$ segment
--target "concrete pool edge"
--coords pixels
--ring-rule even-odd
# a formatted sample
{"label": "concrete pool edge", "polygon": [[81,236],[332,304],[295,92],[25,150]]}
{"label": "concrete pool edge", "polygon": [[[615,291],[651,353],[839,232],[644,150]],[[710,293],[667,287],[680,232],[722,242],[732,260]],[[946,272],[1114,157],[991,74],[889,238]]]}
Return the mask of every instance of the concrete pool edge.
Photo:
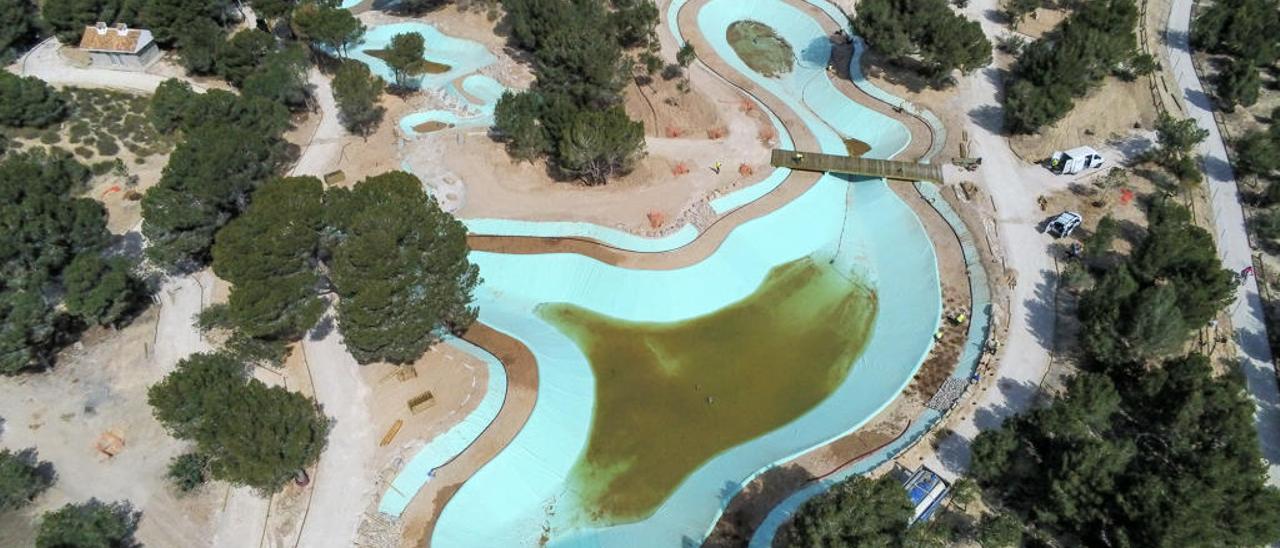
{"label": "concrete pool edge", "polygon": [[480,403],[448,429],[423,444],[390,483],[380,499],[378,512],[398,518],[416,495],[434,475],[435,470],[451,462],[473,445],[495,419],[506,402],[508,380],[505,368],[499,359],[488,351],[464,339],[450,336],[444,342],[484,362],[487,373],[487,380],[484,394]]}
{"label": "concrete pool edge", "polygon": [[[768,470],[768,467],[764,467],[764,469],[760,469],[760,471]],[[772,109],[770,109],[769,110],[772,114]],[[859,427],[857,426],[855,426],[855,429]],[[713,523],[712,525],[714,525],[714,520]],[[749,220],[751,219],[747,219],[745,220]],[[723,508],[720,509],[723,510]],[[886,404],[887,406],[887,401]]]}

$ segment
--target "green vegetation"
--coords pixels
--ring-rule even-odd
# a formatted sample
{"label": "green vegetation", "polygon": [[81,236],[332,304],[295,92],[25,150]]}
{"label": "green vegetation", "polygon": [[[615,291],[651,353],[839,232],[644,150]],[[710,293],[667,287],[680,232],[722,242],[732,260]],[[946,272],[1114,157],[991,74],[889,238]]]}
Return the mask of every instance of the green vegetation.
{"label": "green vegetation", "polygon": [[1223,0],[1215,2],[1200,10],[1193,24],[1191,40],[1195,47],[1209,52],[1232,56],[1253,66],[1269,66],[1280,57],[1280,4],[1275,0]]}
{"label": "green vegetation", "polygon": [[451,330],[463,330],[475,320],[476,310],[470,306],[473,290],[480,280],[477,267],[469,262],[465,226],[439,208],[437,202],[423,191],[421,182],[410,173],[392,172],[368,178],[349,189],[331,189],[325,196],[329,277],[340,299],[337,308],[342,334],[350,352],[361,364],[376,361],[410,364],[441,338],[441,327]]}
{"label": "green vegetation", "polygon": [[328,303],[320,297],[326,278],[341,298],[337,308],[339,323],[348,348],[360,363],[383,361],[406,364],[417,359],[448,330],[463,330],[474,321],[476,310],[470,307],[471,293],[479,280],[477,268],[469,262],[464,227],[435,204],[412,174],[393,172],[363,180],[352,188],[324,191],[320,180],[308,176],[271,181],[258,189],[248,210],[219,231],[212,251],[214,272],[233,284],[226,308],[214,308],[200,319],[206,326],[231,329],[231,350],[247,360],[274,361],[280,344],[299,339],[318,320]]}
{"label": "green vegetation", "polygon": [[902,64],[916,64],[917,70],[926,76],[936,79],[947,78],[953,70],[958,69],[966,73],[989,64],[992,58],[992,48],[977,22],[968,20],[951,9],[946,0],[864,0],[858,5],[857,16],[851,19],[854,29],[873,48],[887,56],[891,61]]}
{"label": "green vegetation", "polygon": [[983,548],[1016,548],[1022,546],[1025,525],[1015,514],[1008,512],[1001,512],[985,516],[978,524],[977,539]]}
{"label": "green vegetation", "polygon": [[972,471],[976,478],[1011,507],[1021,509],[1036,528],[1093,545],[1144,546],[1263,545],[1280,536],[1280,492],[1265,486],[1265,472],[1253,423],[1253,409],[1238,375],[1214,376],[1206,357],[1191,355],[1133,375],[1084,373],[1071,380],[1066,394],[1050,405],[1007,420],[1000,429],[981,433],[974,443]]}
{"label": "green vegetation", "polygon": [[135,512],[128,502],[105,503],[93,498],[86,503],[65,505],[61,509],[44,514],[40,521],[35,548],[129,548],[139,546],[133,537],[140,518],[140,512]]}
{"label": "green vegetation", "polygon": [[240,212],[249,193],[273,174],[282,161],[282,144],[278,137],[229,123],[211,123],[192,130],[173,152],[158,184],[147,192],[142,201],[144,218],[143,233],[151,243],[146,250],[148,257],[158,264],[180,269],[201,265],[207,262],[215,233],[226,221]]}
{"label": "green vegetation", "polygon": [[63,96],[37,77],[20,77],[5,71],[0,71],[0,125],[15,127],[27,127],[44,128],[62,120],[66,113],[66,102]]}
{"label": "green vegetation", "polygon": [[[180,38],[196,26],[213,22],[225,27],[230,23],[231,15],[235,8],[231,0],[140,0],[139,10],[141,17],[140,23],[152,32],[155,40],[159,45],[167,47],[180,43]],[[124,5],[128,6],[128,0],[123,0]]]}
{"label": "green vegetation", "polygon": [[135,25],[139,22],[139,8],[145,5],[146,1],[124,0],[45,0],[40,2],[42,18],[47,28],[64,44],[78,44],[85,27],[94,25],[97,21],[112,24],[117,22]]}
{"label": "green vegetation", "polygon": [[41,468],[51,466],[46,462],[39,462],[34,449],[15,452],[7,450],[0,450],[0,512],[14,510],[23,507],[52,484],[52,479],[47,473],[42,473]]}
{"label": "green vegetation", "polygon": [[70,263],[63,273],[63,282],[66,292],[65,305],[68,312],[88,323],[100,325],[118,325],[129,317],[144,302],[145,288],[131,273],[131,265],[123,259],[106,259],[94,254],[80,254]]}
{"label": "green vegetation", "polygon": [[792,546],[827,547],[879,546],[883,547],[902,546],[907,537],[908,523],[913,513],[913,507],[902,484],[887,474],[874,480],[861,476],[853,476],[807,502],[798,510],[791,523],[790,538]]}
{"label": "green vegetation", "polygon": [[157,129],[164,132],[182,131],[183,140],[174,151],[159,183],[148,191],[141,202],[144,216],[143,234],[151,241],[146,251],[151,260],[162,266],[173,269],[193,268],[207,263],[215,232],[224,224],[243,210],[252,191],[272,176],[283,161],[285,149],[281,135],[288,125],[288,115],[281,103],[269,98],[254,95],[238,96],[232,93],[214,90],[204,94],[196,94],[184,83],[169,81],[159,87],[151,105],[150,119]]}
{"label": "green vegetation", "polygon": [[0,244],[0,375],[51,366],[58,348],[72,341],[85,324],[119,324],[141,299],[142,293],[125,264],[113,261],[104,265],[100,257],[109,241],[105,212],[100,204],[90,198],[73,198],[88,177],[88,171],[67,154],[38,151],[10,154],[0,161],[0,225],[7,237]]}
{"label": "green vegetation", "polygon": [[1193,119],[1176,119],[1165,113],[1161,113],[1156,123],[1157,141],[1158,146],[1150,152],[1151,159],[1174,175],[1184,184],[1197,184],[1203,180],[1197,159],[1193,152],[1196,146],[1209,136],[1208,130],[1199,127]]}
{"label": "green vegetation", "polygon": [[[657,11],[649,0],[503,0],[511,25],[511,43],[531,53],[538,79],[532,90],[517,94],[507,93],[499,100],[495,114],[495,129],[506,141],[511,155],[524,160],[546,156],[557,173],[594,185],[603,184],[611,177],[629,172],[644,147],[643,124],[629,119],[621,105],[621,95],[630,67],[643,66],[646,71],[655,72],[662,66],[659,58],[654,64],[652,29],[657,22]],[[642,51],[639,64],[625,56],[626,48]],[[581,130],[598,125],[592,133]]]}
{"label": "green vegetation", "polygon": [[1222,268],[1216,253],[1211,234],[1192,223],[1188,210],[1169,201],[1152,205],[1147,234],[1127,262],[1103,273],[1096,287],[1082,298],[1080,306],[1083,346],[1090,357],[1103,364],[1116,365],[1158,358],[1178,352],[1192,331],[1206,325],[1213,315],[1231,300],[1235,287],[1235,273]]}
{"label": "green vegetation", "polygon": [[1102,0],[1081,3],[1076,11],[1048,35],[1024,47],[1008,81],[1004,101],[1006,129],[1015,133],[1031,133],[1062,118],[1072,109],[1075,98],[1083,95],[1110,73],[1123,70],[1138,59],[1134,29],[1138,16],[1138,10],[1133,0]]}
{"label": "green vegetation", "polygon": [[1232,112],[1237,105],[1250,106],[1257,103],[1262,85],[1262,81],[1257,68],[1248,60],[1232,59],[1227,64],[1223,71],[1218,74],[1216,80],[1215,95],[1220,106],[1227,112]]}
{"label": "green vegetation", "polygon": [[384,89],[384,81],[372,73],[366,64],[354,61],[343,61],[333,78],[332,93],[339,109],[339,116],[344,127],[351,133],[364,136],[372,134],[381,122],[385,109],[378,104]]}
{"label": "green vegetation", "polygon": [[377,57],[386,62],[393,72],[397,87],[403,88],[409,86],[409,77],[426,71],[424,65],[425,43],[424,38],[418,33],[403,33],[393,36],[386,49],[379,51]]}
{"label": "green vegetation", "polygon": [[1273,122],[1270,131],[1265,132],[1255,130],[1247,133],[1233,143],[1236,156],[1235,168],[1241,175],[1252,175],[1268,177],[1274,172],[1280,168],[1280,125]]}
{"label": "green vegetation", "polygon": [[307,109],[310,94],[307,82],[307,70],[308,64],[306,51],[299,46],[294,45],[272,52],[264,58],[256,71],[245,79],[241,89],[243,95],[249,97],[260,97],[284,106],[295,112]]}
{"label": "green vegetation", "polygon": [[358,43],[366,28],[349,11],[335,5],[307,2],[300,5],[293,11],[292,24],[293,29],[298,38],[307,42],[314,48],[324,51],[333,51],[345,57],[350,46]]}
{"label": "green vegetation", "polygon": [[246,79],[256,71],[264,58],[276,49],[276,39],[268,33],[257,29],[247,29],[236,33],[216,51],[214,63],[215,73],[227,80],[232,86],[241,87]]}
{"label": "green vegetation", "polygon": [[260,381],[248,377],[243,363],[225,354],[196,354],[179,362],[175,371],[149,389],[148,400],[157,418],[175,437],[196,442],[196,453],[207,459],[211,477],[251,487],[273,493],[318,459],[328,428],[327,421],[311,399],[280,387],[268,387]]}
{"label": "green vegetation", "polygon": [[297,339],[317,321],[325,305],[318,297],[316,289],[320,281],[314,265],[320,242],[320,232],[324,219],[323,188],[319,180],[311,177],[299,177],[272,181],[262,186],[254,195],[253,205],[241,216],[230,222],[218,233],[212,250],[214,272],[233,285],[228,302],[228,319],[240,333],[250,337],[268,339]]}
{"label": "green vegetation", "polygon": [[209,459],[206,455],[198,453],[185,453],[172,459],[168,468],[167,477],[182,493],[189,493],[197,489],[209,480]]}
{"label": "green vegetation", "polygon": [[582,506],[598,512],[598,519],[610,522],[629,521],[651,514],[685,477],[718,453],[787,424],[826,398],[844,380],[867,341],[877,312],[874,295],[825,263],[806,258],[774,268],[753,294],[710,314],[675,323],[632,322],[609,317],[569,304],[543,304],[536,313],[573,339],[588,358],[596,380],[596,398],[587,448],[571,471],[572,490],[584,499]]}
{"label": "green vegetation", "polygon": [[767,77],[776,77],[789,72],[793,69],[795,54],[790,44],[780,37],[771,27],[759,22],[746,20],[732,23],[727,30],[727,39],[730,46],[749,68]]}
{"label": "green vegetation", "polygon": [[1015,30],[1025,17],[1044,5],[1044,0],[1005,0],[1001,2],[1002,9],[1001,12],[1009,22],[1010,28]]}
{"label": "green vegetation", "polygon": [[[1254,419],[1255,408],[1237,372],[1216,373],[1204,355],[1182,355],[1193,330],[1205,324],[1231,302],[1236,286],[1234,273],[1222,268],[1210,233],[1192,224],[1186,208],[1160,200],[1149,207],[1147,233],[1124,260],[1101,269],[1097,286],[1082,297],[1079,310],[1086,371],[1069,380],[1065,392],[1046,405],[1006,420],[998,429],[981,432],[972,446],[971,473],[1002,514],[983,521],[978,530],[984,546],[1017,544],[1018,520],[1025,520],[1027,532],[1046,544],[1097,546],[1242,546],[1267,544],[1280,536],[1280,491],[1267,486]],[[1165,119],[1160,154],[1185,154],[1201,137],[1196,126]],[[1098,235],[1114,229],[1099,227]]]}
{"label": "green vegetation", "polygon": [[0,4],[0,64],[7,64],[18,56],[19,52],[35,41],[40,29],[40,23],[35,2],[31,0],[11,0]]}

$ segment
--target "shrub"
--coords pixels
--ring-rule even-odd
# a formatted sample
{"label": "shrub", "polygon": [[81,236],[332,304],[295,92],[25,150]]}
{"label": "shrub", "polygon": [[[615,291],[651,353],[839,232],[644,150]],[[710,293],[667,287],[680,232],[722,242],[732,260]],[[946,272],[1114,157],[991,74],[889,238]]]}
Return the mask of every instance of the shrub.
{"label": "shrub", "polygon": [[63,96],[37,77],[18,77],[6,71],[0,71],[0,125],[24,127],[46,127],[62,120],[67,112],[66,102]]}
{"label": "shrub", "polygon": [[207,482],[209,475],[209,458],[204,455],[192,452],[183,454],[173,458],[169,465],[166,477],[183,493],[192,492]]}
{"label": "shrub", "polygon": [[119,153],[119,146],[114,138],[107,136],[99,136],[96,144],[96,148],[99,154],[105,156],[113,156]]}

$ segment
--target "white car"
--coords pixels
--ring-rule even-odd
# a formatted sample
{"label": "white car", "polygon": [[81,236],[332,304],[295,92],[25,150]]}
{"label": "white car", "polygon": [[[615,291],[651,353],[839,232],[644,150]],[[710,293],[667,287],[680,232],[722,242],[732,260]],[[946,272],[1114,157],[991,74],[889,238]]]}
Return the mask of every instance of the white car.
{"label": "white car", "polygon": [[1056,237],[1067,237],[1081,224],[1082,220],[1081,215],[1075,212],[1067,211],[1060,214],[1048,222],[1045,227],[1045,232]]}

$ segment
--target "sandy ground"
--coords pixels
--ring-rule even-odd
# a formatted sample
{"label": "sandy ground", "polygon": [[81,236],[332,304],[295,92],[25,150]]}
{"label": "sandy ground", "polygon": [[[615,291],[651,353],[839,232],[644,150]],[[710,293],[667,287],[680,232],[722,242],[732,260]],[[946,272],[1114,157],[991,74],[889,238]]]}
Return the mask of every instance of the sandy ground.
{"label": "sandy ground", "polygon": [[[52,372],[0,379],[0,391],[17,397],[0,398],[0,417],[4,417],[0,446],[13,449],[36,446],[42,459],[52,463],[58,475],[57,483],[31,506],[0,521],[0,545],[27,545],[32,541],[29,519],[67,503],[95,497],[108,501],[127,499],[144,514],[136,538],[151,546],[210,546],[209,518],[217,500],[216,490],[208,487],[195,494],[179,497],[163,478],[170,459],[186,450],[186,444],[172,439],[152,417],[145,395],[147,387],[167,374],[181,357],[206,348],[189,320],[200,308],[202,292],[196,280],[207,275],[168,280],[157,295],[159,305],[146,311],[129,326],[116,332],[94,328],[61,356]],[[108,431],[125,439],[125,449],[113,458],[105,458],[94,449],[95,442]]]}
{"label": "sandy ground", "polygon": [[[706,221],[705,200],[729,190],[760,181],[768,171],[769,148],[760,137],[767,124],[759,112],[742,110],[747,98],[697,65],[689,73],[694,91],[687,96],[671,89],[673,85],[665,81],[651,86],[628,86],[628,97],[650,96],[654,109],[649,115],[632,113],[646,123],[646,154],[631,173],[600,187],[584,187],[575,181],[556,181],[542,162],[530,163],[512,161],[501,143],[493,142],[484,130],[460,129],[435,132],[406,144],[407,162],[425,180],[454,178],[465,183],[465,197],[458,213],[463,217],[585,221],[644,234],[657,234],[681,227],[685,221]],[[668,221],[655,229],[648,218],[655,211]],[[726,130],[724,138],[708,139],[708,130]],[[723,164],[720,175],[711,170],[717,161]],[[674,106],[662,99],[676,97]],[[719,117],[707,113],[719,107]],[[677,165],[689,172],[677,174]],[[691,121],[675,125],[676,119]]]}

